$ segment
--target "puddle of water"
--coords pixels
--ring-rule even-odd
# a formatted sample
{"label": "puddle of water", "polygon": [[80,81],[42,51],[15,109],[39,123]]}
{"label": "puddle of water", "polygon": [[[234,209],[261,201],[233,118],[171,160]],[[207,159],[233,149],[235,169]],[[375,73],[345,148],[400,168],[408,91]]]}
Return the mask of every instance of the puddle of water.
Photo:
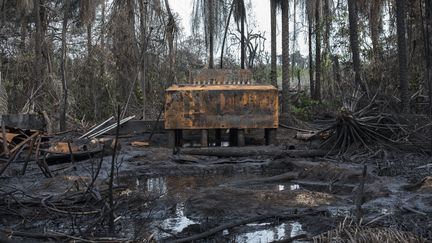
{"label": "puddle of water", "polygon": [[[188,148],[190,147],[194,147],[198,148],[202,146],[201,145],[200,143],[191,143],[187,142],[189,143],[183,143],[182,147]],[[231,144],[227,141],[222,141],[220,147],[229,147],[230,145]],[[215,145],[217,144],[216,143],[209,143],[209,146],[212,147],[219,147]]]}
{"label": "puddle of water", "polygon": [[298,184],[279,184],[276,186],[276,190],[279,191],[283,191],[289,189],[291,191],[299,190],[300,189],[300,185]]}
{"label": "puddle of water", "polygon": [[182,146],[183,147],[185,148],[194,147],[198,148],[202,146],[201,145],[200,143],[183,143]]}
{"label": "puddle of water", "polygon": [[268,183],[270,184],[251,185],[246,185],[244,186],[250,189],[263,190],[281,191],[285,191],[287,190],[291,191],[295,191],[301,189],[300,185],[298,184],[293,184],[289,183],[285,184],[276,184]]}
{"label": "puddle of water", "polygon": [[[265,229],[261,229],[249,232],[237,234],[235,237],[235,242],[244,243],[248,242],[257,243],[271,242],[284,239],[286,237],[293,237],[305,233],[302,229],[302,225],[298,222],[292,222],[290,223],[283,223],[271,228]],[[249,224],[246,226],[255,226],[264,227],[270,225],[267,223],[262,224]]]}
{"label": "puddle of water", "polygon": [[348,206],[344,206],[342,207],[327,207],[328,212],[330,213],[331,217],[346,217],[351,215],[351,210]]}
{"label": "puddle of water", "polygon": [[[184,205],[183,203],[179,203],[176,205],[176,209],[175,216],[164,220],[160,224],[162,228],[173,233],[178,233],[185,229],[185,228],[190,225],[198,223],[188,218],[184,215]],[[170,235],[162,235],[162,237],[165,237]]]}
{"label": "puddle of water", "polygon": [[[167,189],[166,178],[164,177],[159,177],[155,178],[150,178],[146,179],[146,181],[147,191],[156,193],[161,194],[165,194],[167,193]],[[139,179],[138,181],[137,179],[138,183],[135,183],[139,185]]]}
{"label": "puddle of water", "polygon": [[298,190],[300,189],[300,185],[298,184],[292,184],[291,186],[290,184],[290,189],[291,191]]}

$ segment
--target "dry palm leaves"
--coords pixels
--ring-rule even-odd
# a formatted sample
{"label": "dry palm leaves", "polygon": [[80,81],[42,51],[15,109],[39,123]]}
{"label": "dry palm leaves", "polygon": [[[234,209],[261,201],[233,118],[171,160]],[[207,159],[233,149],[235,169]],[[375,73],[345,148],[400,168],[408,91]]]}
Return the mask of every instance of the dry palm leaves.
{"label": "dry palm leaves", "polygon": [[321,147],[330,150],[330,152],[337,150],[341,153],[347,152],[354,149],[365,148],[372,152],[371,145],[376,144],[392,147],[396,143],[395,141],[401,131],[403,131],[403,126],[399,124],[395,118],[389,114],[369,114],[363,110],[355,113],[351,113],[346,109],[342,109],[332,123],[326,128],[319,132],[319,136],[323,138],[328,138],[322,143]]}
{"label": "dry palm leaves", "polygon": [[406,232],[391,228],[375,228],[363,226],[359,226],[352,223],[346,223],[345,221],[335,229],[325,232],[317,236],[313,237],[313,242],[336,242],[359,243],[365,243],[400,242],[406,242],[417,243],[428,242],[424,239],[410,232]]}

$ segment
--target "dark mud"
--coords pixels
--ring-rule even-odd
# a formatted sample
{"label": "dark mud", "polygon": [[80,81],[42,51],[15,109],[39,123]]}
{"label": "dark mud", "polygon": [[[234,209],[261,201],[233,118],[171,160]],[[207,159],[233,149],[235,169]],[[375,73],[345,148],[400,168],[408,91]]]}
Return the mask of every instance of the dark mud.
{"label": "dark mud", "polygon": [[[252,242],[270,242],[302,234],[316,235],[333,228],[346,218],[356,215],[355,203],[359,193],[358,189],[362,179],[362,165],[358,163],[338,163],[318,158],[308,159],[279,158],[275,160],[270,157],[258,156],[251,158],[230,158],[228,163],[214,163],[221,160],[217,157],[174,155],[171,149],[154,147],[141,149],[129,147],[125,142],[118,159],[115,184],[116,192],[116,232],[119,237],[130,239],[154,239],[158,241],[168,241],[180,237],[185,237],[205,231],[213,227],[236,220],[261,215],[314,210],[324,212],[314,216],[309,216],[294,220],[272,220],[244,225],[220,232],[210,238],[216,241]],[[430,194],[430,180],[414,185],[406,176],[396,176],[388,177],[379,175],[376,164],[368,164],[368,172],[365,183],[363,210],[365,224],[383,226],[393,225],[431,239],[430,226],[424,226],[432,212],[432,198]],[[51,166],[55,178],[44,178],[35,165],[30,168],[31,172],[24,176],[16,176],[21,165],[14,165],[0,181],[2,195],[14,195],[14,199],[8,197],[6,201],[18,200],[27,207],[16,207],[17,213],[25,215],[32,203],[39,202],[45,198],[54,201],[72,193],[84,193],[101,158],[71,164]],[[14,230],[36,232],[43,230],[51,230],[69,234],[86,229],[86,225],[77,226],[70,222],[69,217],[60,217],[54,214],[47,208],[39,213],[21,218],[10,212],[2,212],[0,227]],[[102,161],[101,171],[94,187],[104,197],[107,186],[110,157],[105,157]],[[401,220],[402,217],[410,217],[411,225]],[[281,146],[281,151],[287,147]]]}

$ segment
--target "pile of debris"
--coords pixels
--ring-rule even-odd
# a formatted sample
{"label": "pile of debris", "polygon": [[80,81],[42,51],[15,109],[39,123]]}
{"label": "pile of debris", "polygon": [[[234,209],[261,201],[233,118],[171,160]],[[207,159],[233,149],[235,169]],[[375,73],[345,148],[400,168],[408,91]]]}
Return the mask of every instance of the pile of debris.
{"label": "pile of debris", "polygon": [[[116,128],[118,123],[113,122],[114,118],[113,116],[101,123],[94,126],[87,132],[78,138],[62,136],[59,133],[54,136],[45,134],[42,130],[25,129],[2,125],[0,135],[0,177],[7,169],[11,163],[22,163],[22,167],[19,174],[24,175],[30,162],[35,162],[46,177],[53,177],[48,166],[63,163],[74,162],[91,158],[105,149],[110,149],[110,146],[105,146],[108,142],[112,142],[113,138],[107,139],[96,139],[100,136]],[[135,116],[131,116],[121,120],[120,125],[132,120]]]}

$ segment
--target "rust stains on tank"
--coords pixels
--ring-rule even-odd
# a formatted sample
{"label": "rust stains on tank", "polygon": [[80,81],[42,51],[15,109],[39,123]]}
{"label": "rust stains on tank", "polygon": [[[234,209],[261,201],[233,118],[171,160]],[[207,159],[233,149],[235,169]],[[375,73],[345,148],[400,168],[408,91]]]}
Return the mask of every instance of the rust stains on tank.
{"label": "rust stains on tank", "polygon": [[274,86],[268,85],[174,85],[166,90],[165,121],[165,129],[203,129],[226,128],[278,128],[278,91]]}

